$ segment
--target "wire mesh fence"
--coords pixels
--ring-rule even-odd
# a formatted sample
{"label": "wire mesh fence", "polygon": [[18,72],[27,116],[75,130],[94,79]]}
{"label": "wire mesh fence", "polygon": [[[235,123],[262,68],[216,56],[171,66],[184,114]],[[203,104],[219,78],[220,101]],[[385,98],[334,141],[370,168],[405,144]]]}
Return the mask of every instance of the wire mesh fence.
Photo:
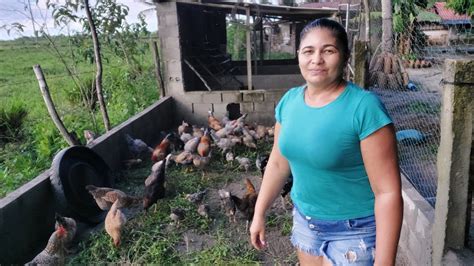
{"label": "wire mesh fence", "polygon": [[[442,75],[444,60],[448,58],[462,58],[473,57],[474,49],[474,37],[471,19],[467,16],[457,14],[447,8],[444,3],[436,3],[431,6],[420,7],[409,3],[400,3],[394,5],[393,22],[394,35],[393,42],[393,56],[372,60],[370,68],[371,72],[376,71],[385,72],[387,75],[372,75],[370,88],[379,96],[386,106],[394,122],[398,145],[400,166],[403,173],[423,197],[433,206],[435,205],[437,184],[437,154],[440,141],[440,119],[442,88]],[[373,58],[380,54],[380,50],[376,48],[381,41],[382,29],[381,11],[379,6],[371,6],[370,11],[371,22],[370,39]]]}

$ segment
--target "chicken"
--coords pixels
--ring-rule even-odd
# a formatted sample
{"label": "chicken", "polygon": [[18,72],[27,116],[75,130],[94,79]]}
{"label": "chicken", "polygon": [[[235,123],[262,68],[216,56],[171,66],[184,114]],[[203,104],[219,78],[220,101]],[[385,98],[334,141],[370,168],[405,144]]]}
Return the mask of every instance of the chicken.
{"label": "chicken", "polygon": [[121,243],[121,235],[122,229],[126,222],[127,222],[127,218],[119,208],[119,202],[117,199],[112,205],[112,206],[108,212],[105,219],[105,229],[108,234],[112,237],[114,246],[119,247]]}
{"label": "chicken", "polygon": [[255,132],[256,130],[256,139],[259,140],[264,138],[267,133],[266,127],[262,125],[257,125]]}
{"label": "chicken", "polygon": [[208,129],[206,129],[204,134],[200,139],[200,141],[197,147],[197,153],[202,157],[206,157],[209,153],[211,144],[210,133]]}
{"label": "chicken", "polygon": [[236,206],[234,202],[231,198],[232,194],[228,191],[223,189],[219,189],[218,192],[221,204],[221,208],[225,210],[225,215],[229,218],[229,222],[236,222],[236,216],[235,218],[236,210]]}
{"label": "chicken", "polygon": [[45,248],[26,265],[65,265],[66,245],[69,244],[74,237],[76,232],[77,226],[75,221],[71,218],[59,216],[57,213],[55,219],[56,219],[55,230],[51,235]]}
{"label": "chicken", "polygon": [[181,153],[174,155],[176,154],[169,154],[166,158],[166,168],[168,168],[173,162],[177,164],[185,165],[190,164],[193,162],[193,154],[190,152],[186,151],[182,151]]}
{"label": "chicken", "polygon": [[234,154],[231,152],[227,152],[225,155],[226,161],[228,162],[232,162],[235,158],[234,159]]}
{"label": "chicken", "polygon": [[240,169],[244,169],[247,173],[251,167],[251,162],[249,158],[237,156],[235,158],[239,163],[239,167]]}
{"label": "chicken", "polygon": [[193,165],[198,168],[202,170],[207,167],[210,163],[211,159],[211,153],[209,153],[209,155],[205,157],[202,157],[198,155],[193,155]]}
{"label": "chicken", "polygon": [[57,230],[61,227],[65,229],[67,234],[64,240],[66,245],[71,243],[71,242],[75,236],[77,229],[77,225],[76,221],[72,218],[66,217],[64,217],[56,213],[55,216],[55,221],[56,219],[55,226],[55,230]]}
{"label": "chicken", "polygon": [[195,137],[185,143],[184,150],[189,152],[192,153],[196,152],[197,147],[200,142],[200,137]]}
{"label": "chicken", "polygon": [[165,197],[165,188],[164,184],[165,182],[165,177],[166,159],[161,161],[154,164],[152,168],[152,172],[145,181],[145,186],[143,202],[143,207],[146,212],[149,207],[155,203],[160,199]]}
{"label": "chicken", "polygon": [[242,198],[240,198],[234,195],[231,195],[231,199],[235,204],[235,205],[239,210],[245,214],[246,218],[246,232],[248,229],[249,224],[253,218],[256,203],[258,195],[256,191],[254,186],[248,178],[245,179],[246,187],[246,192]]}
{"label": "chicken", "polygon": [[209,205],[205,204],[200,204],[198,207],[197,211],[199,215],[204,216],[202,217],[208,218],[209,216],[209,212],[210,208]]}
{"label": "chicken", "polygon": [[204,189],[204,190],[196,192],[197,193],[187,194],[185,195],[185,199],[186,199],[192,203],[196,204],[200,204],[204,198],[207,192],[207,189]]}
{"label": "chicken", "polygon": [[257,147],[254,138],[247,129],[243,128],[243,134],[242,140],[244,145],[250,148],[256,149]]}
{"label": "chicken", "polygon": [[210,110],[208,112],[208,126],[213,129],[217,131],[221,129],[222,127],[220,121],[213,116],[213,112]]}
{"label": "chicken", "polygon": [[267,129],[267,134],[269,137],[273,137],[274,135],[274,126],[270,127],[265,128]]}
{"label": "chicken", "polygon": [[257,169],[259,169],[261,173],[261,177],[263,178],[267,163],[268,163],[269,155],[265,154],[263,155],[257,155],[256,161],[256,165]]}
{"label": "chicken", "polygon": [[185,210],[184,210],[180,208],[175,208],[173,209],[172,209],[169,217],[170,217],[173,222],[176,226],[177,227],[179,227],[180,223],[185,217]]}
{"label": "chicken", "polygon": [[180,136],[184,133],[186,133],[191,134],[192,132],[192,127],[188,124],[190,123],[188,123],[183,120],[181,125],[178,128],[178,133]]}
{"label": "chicken", "polygon": [[84,130],[84,136],[86,140],[86,144],[90,144],[91,142],[97,138],[96,132],[95,134],[93,131],[89,130]]}
{"label": "chicken", "polygon": [[125,137],[127,144],[128,148],[134,158],[138,158],[144,153],[149,153],[153,152],[153,149],[146,144],[145,142],[140,139],[133,139],[130,135],[126,134],[125,133]]}
{"label": "chicken", "polygon": [[139,165],[142,163],[142,159],[130,159],[126,160],[123,160],[122,163],[125,169],[130,169]]}
{"label": "chicken", "polygon": [[185,144],[183,140],[174,132],[172,132],[171,134],[170,132],[168,139],[171,143],[171,149],[174,151],[178,151],[183,150]]}
{"label": "chicken", "polygon": [[126,208],[131,206],[140,202],[140,198],[130,196],[120,190],[106,187],[97,187],[93,185],[88,185],[84,188],[92,195],[98,206],[102,210],[109,210],[114,202],[118,201],[118,208]]}
{"label": "chicken", "polygon": [[290,193],[293,185],[293,177],[291,173],[284,185],[280,194],[282,198],[282,205],[283,209],[287,209],[286,208],[285,198],[288,193]]}
{"label": "chicken", "polygon": [[193,125],[193,131],[192,136],[195,137],[202,137],[204,134],[204,129]]}
{"label": "chicken", "polygon": [[238,138],[229,138],[219,137],[216,135],[211,131],[210,135],[216,145],[221,149],[223,154],[224,154],[228,151],[229,151],[241,140]]}
{"label": "chicken", "polygon": [[188,133],[182,133],[184,134],[180,135],[180,139],[184,142],[182,143],[185,143],[192,139],[193,137],[194,136]]}
{"label": "chicken", "polygon": [[171,142],[169,138],[171,137],[171,134],[167,134],[164,139],[157,145],[153,151],[151,159],[153,162],[157,162],[163,160],[170,152],[170,148]]}

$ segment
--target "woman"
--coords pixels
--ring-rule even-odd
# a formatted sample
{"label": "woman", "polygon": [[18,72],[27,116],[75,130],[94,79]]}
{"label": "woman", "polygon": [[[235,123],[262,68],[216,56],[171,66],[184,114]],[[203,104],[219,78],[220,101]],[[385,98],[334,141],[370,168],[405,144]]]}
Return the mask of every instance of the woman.
{"label": "woman", "polygon": [[295,206],[293,212],[293,227],[291,241],[295,245],[300,265],[394,265],[402,220],[403,206],[401,194],[401,186],[393,124],[383,105],[375,95],[343,80],[343,70],[349,58],[348,40],[345,30],[339,23],[326,19],[318,19],[307,25],[300,34],[300,45],[298,53],[299,67],[306,84],[289,90],[282,98],[275,110],[276,118],[274,145],[266,169],[256,205],[254,217],[250,230],[252,245],[259,250],[265,247],[265,213],[279,193],[291,171],[293,175],[293,185],[291,196]]}

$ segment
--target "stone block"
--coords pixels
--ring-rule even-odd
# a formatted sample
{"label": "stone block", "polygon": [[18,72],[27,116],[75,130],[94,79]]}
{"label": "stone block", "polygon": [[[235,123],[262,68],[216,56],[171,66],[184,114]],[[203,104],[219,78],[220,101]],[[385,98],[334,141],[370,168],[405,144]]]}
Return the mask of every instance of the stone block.
{"label": "stone block", "polygon": [[242,94],[244,103],[245,102],[263,102],[264,100],[264,91],[253,91],[247,92],[249,91],[244,91]]}
{"label": "stone block", "polygon": [[230,92],[222,92],[222,102],[227,103],[235,103],[242,102],[242,93],[239,91],[234,91]]}
{"label": "stone block", "polygon": [[202,92],[202,103],[221,103],[222,101],[222,96],[220,92]]}
{"label": "stone block", "polygon": [[205,115],[207,116],[209,110],[212,110],[212,104],[196,103],[192,103],[193,109],[193,113],[195,114],[199,114],[200,116]]}
{"label": "stone block", "polygon": [[240,102],[240,107],[241,113],[249,113],[249,114],[255,111],[254,110],[253,102],[242,102],[241,104]]}
{"label": "stone block", "polygon": [[272,101],[266,101],[264,102],[254,102],[254,108],[255,112],[259,112],[268,113],[274,114],[274,102]]}
{"label": "stone block", "polygon": [[179,29],[177,24],[173,24],[175,25],[166,25],[166,27],[160,27],[159,36],[160,38],[173,37],[179,37]]}
{"label": "stone block", "polygon": [[279,101],[286,91],[287,90],[273,90],[271,91],[266,91],[264,97],[265,101],[272,101],[279,102]]}
{"label": "stone block", "polygon": [[202,92],[194,91],[190,91],[192,92],[186,92],[184,96],[182,97],[185,97],[186,101],[194,103],[202,103]]}
{"label": "stone block", "polygon": [[227,103],[214,103],[213,106],[213,110],[215,115],[221,117],[226,114],[227,110]]}
{"label": "stone block", "polygon": [[474,84],[474,60],[470,59],[459,59],[455,60],[451,59],[446,59],[443,72],[443,81],[451,83],[467,83]]}

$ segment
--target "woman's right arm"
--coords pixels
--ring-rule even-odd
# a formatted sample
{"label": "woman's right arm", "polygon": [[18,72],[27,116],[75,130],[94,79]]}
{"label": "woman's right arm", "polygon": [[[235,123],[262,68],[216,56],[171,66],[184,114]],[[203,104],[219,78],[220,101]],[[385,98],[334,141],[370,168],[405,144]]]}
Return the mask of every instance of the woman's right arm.
{"label": "woman's right arm", "polygon": [[256,204],[252,224],[250,228],[251,242],[254,247],[259,250],[266,246],[265,239],[265,214],[275,199],[280,193],[286,181],[290,174],[290,168],[287,160],[280,152],[278,145],[278,140],[280,129],[280,125],[277,121],[275,125],[274,141],[273,146],[266,168]]}

